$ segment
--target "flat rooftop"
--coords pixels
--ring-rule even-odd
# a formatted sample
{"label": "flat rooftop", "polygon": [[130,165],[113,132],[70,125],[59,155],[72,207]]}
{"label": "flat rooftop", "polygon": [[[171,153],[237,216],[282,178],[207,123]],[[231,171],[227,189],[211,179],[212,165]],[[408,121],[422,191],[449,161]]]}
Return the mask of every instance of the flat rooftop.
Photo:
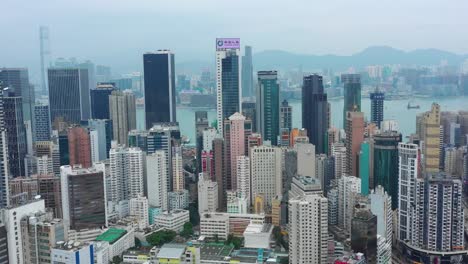
{"label": "flat rooftop", "polygon": [[168,259],[180,259],[181,256],[185,253],[186,247],[184,244],[164,244],[159,251],[157,255],[157,258]]}
{"label": "flat rooftop", "polygon": [[117,241],[128,232],[124,229],[110,228],[105,232],[97,237],[95,240],[98,241],[105,241],[110,243],[111,244],[115,243]]}

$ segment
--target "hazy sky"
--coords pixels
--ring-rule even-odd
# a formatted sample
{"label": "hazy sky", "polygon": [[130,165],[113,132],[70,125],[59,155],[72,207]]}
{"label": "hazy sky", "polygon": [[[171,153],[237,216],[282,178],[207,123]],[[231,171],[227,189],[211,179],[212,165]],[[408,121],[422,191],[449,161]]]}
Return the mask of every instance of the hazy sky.
{"label": "hazy sky", "polygon": [[130,70],[141,64],[141,53],[157,49],[170,48],[175,52],[177,61],[201,60],[208,61],[213,59],[214,41],[215,37],[240,37],[242,44],[252,45],[255,51],[278,49],[299,53],[316,54],[353,54],[369,46],[386,45],[405,50],[424,48],[436,48],[464,54],[468,54],[468,0],[448,0],[444,1],[428,0],[343,0],[316,1],[312,0],[267,1],[261,0],[210,1],[190,0],[126,0],[1,0],[0,24],[2,29],[0,36],[0,66],[25,66],[33,69],[39,66],[38,28],[42,24],[50,27],[52,57],[75,57],[92,60],[96,63],[108,65],[115,69]]}

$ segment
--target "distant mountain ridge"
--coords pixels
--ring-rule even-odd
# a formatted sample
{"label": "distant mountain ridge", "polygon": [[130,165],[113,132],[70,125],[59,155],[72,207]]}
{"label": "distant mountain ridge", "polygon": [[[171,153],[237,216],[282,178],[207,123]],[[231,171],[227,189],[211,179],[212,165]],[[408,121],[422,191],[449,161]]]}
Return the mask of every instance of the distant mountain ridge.
{"label": "distant mountain ridge", "polygon": [[[437,49],[419,49],[411,51],[405,51],[386,46],[372,46],[350,56],[329,54],[325,55],[301,54],[297,54],[282,50],[271,50],[261,51],[253,54],[253,62],[255,71],[260,70],[282,70],[296,68],[302,66],[303,70],[314,70],[327,68],[331,68],[335,70],[344,70],[350,67],[360,68],[371,65],[377,65],[394,64],[423,66],[426,65],[438,65],[442,60],[446,60],[449,65],[458,65],[468,58],[468,54],[461,55],[446,51]],[[214,71],[214,59],[210,61],[188,61],[177,63],[177,69],[189,72],[194,72],[199,73],[204,68],[209,68]]]}
{"label": "distant mountain ridge", "polygon": [[266,69],[277,69],[296,68],[300,66],[305,70],[326,68],[341,69],[345,69],[351,67],[364,67],[370,65],[398,64],[405,65],[438,65],[442,60],[446,60],[449,65],[458,65],[468,58],[468,55],[461,55],[437,49],[420,49],[408,52],[390,47],[386,46],[373,46],[355,54],[349,56],[331,55],[314,55],[296,54],[279,50],[270,50],[258,52],[253,55],[253,62],[255,70]]}

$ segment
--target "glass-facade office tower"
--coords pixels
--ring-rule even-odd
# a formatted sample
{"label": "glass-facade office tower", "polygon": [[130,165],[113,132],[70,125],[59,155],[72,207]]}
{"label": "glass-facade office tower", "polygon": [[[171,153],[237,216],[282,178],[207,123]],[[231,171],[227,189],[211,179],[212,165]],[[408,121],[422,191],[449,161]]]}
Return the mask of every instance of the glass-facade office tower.
{"label": "glass-facade office tower", "polygon": [[302,127],[306,129],[310,142],[316,146],[316,151],[318,154],[325,153],[327,141],[326,140],[329,124],[327,95],[324,91],[322,79],[322,76],[314,74],[315,75],[304,76],[302,90]]}
{"label": "glass-facade office tower", "polygon": [[256,100],[257,100],[256,105],[257,123],[258,132],[263,136],[264,140],[268,140],[271,141],[272,145],[277,145],[279,133],[279,92],[279,85],[276,71],[260,71],[257,73],[258,79],[258,84]]}
{"label": "glass-facade office tower", "polygon": [[53,129],[59,129],[59,123],[74,124],[79,124],[81,120],[88,120],[90,117],[90,97],[88,75],[87,69],[61,68],[48,69],[49,100],[50,116]]}
{"label": "glass-facade office tower", "polygon": [[380,128],[381,122],[383,121],[384,115],[384,104],[385,94],[377,89],[372,93],[370,93],[371,107],[371,122],[375,124]]}
{"label": "glass-facade office tower", "polygon": [[343,121],[343,125],[345,128],[346,118],[346,112],[350,111],[357,112],[361,112],[361,85],[360,74],[341,74],[341,82],[343,83],[344,95]]}
{"label": "glass-facade office tower", "polygon": [[[240,60],[240,42],[235,45],[225,45],[224,43],[232,40],[228,39],[217,39],[216,46],[216,83],[217,105],[217,126],[218,131],[222,136],[223,132],[223,125],[225,120],[237,112],[241,112],[241,104],[240,100],[241,96],[240,69],[241,65]],[[241,42],[237,39],[231,41]]]}
{"label": "glass-facade office tower", "polygon": [[242,115],[246,117],[246,119],[251,120],[252,122],[252,132],[257,132],[257,127],[256,106],[256,102],[252,101],[244,101],[243,100],[241,110],[242,108]]}
{"label": "glass-facade office tower", "polygon": [[1,104],[3,108],[2,114],[3,114],[2,124],[6,132],[7,145],[8,151],[8,164],[9,172],[11,177],[25,176],[25,158],[27,150],[26,135],[26,131],[23,119],[23,109],[22,98],[16,94],[13,88],[4,88],[2,91],[1,100]]}
{"label": "glass-facade office tower", "polygon": [[24,68],[0,68],[0,82],[3,82],[2,87],[6,87],[13,88],[16,97],[22,97],[22,107],[23,121],[31,121],[31,126],[33,125],[34,117],[34,105],[35,101],[34,88],[29,82],[28,69]]}
{"label": "glass-facade office tower", "polygon": [[245,97],[252,97],[254,94],[253,68],[252,59],[252,47],[250,46],[245,46],[244,51],[244,55],[242,58],[242,96]]}
{"label": "glass-facade office tower", "polygon": [[385,132],[383,133],[374,135],[373,155],[374,157],[374,184],[373,188],[375,188],[379,185],[383,186],[385,191],[392,197],[392,209],[396,209],[398,206],[398,167],[399,161],[398,146],[402,139],[402,134],[395,132]]}
{"label": "glass-facade office tower", "polygon": [[114,83],[99,83],[96,88],[90,90],[91,102],[91,115],[93,119],[110,119],[109,108],[109,97],[116,88]]}
{"label": "glass-facade office tower", "polygon": [[145,104],[146,128],[149,129],[156,123],[169,122],[176,122],[175,79],[175,71],[174,54],[168,50],[161,50],[154,53],[147,53],[143,55],[144,69]]}

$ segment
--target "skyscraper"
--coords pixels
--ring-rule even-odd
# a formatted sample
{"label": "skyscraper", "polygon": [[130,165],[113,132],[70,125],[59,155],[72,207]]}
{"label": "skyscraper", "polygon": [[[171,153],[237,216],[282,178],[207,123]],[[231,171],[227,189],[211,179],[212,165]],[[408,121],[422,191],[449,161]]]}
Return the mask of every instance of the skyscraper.
{"label": "skyscraper", "polygon": [[364,139],[364,112],[347,112],[346,119],[345,118],[346,124],[345,128],[346,134],[346,139],[345,143],[346,151],[346,172],[350,175],[354,176],[358,176],[358,154],[360,150],[360,146]]}
{"label": "skyscraper", "polygon": [[168,210],[168,189],[167,184],[168,180],[166,155],[163,150],[158,150],[153,153],[146,156],[146,176],[148,200],[150,207],[159,207],[163,211]]}
{"label": "skyscraper", "polygon": [[195,114],[195,121],[196,141],[196,145],[197,171],[201,173],[201,154],[203,149],[204,143],[204,130],[208,128],[209,126],[207,111],[196,111]]}
{"label": "skyscraper", "polygon": [[372,186],[374,185],[370,185],[370,177],[371,161],[370,156],[371,154],[370,145],[369,141],[365,140],[366,141],[363,141],[361,145],[359,155],[359,176],[361,179],[361,194],[366,196],[369,194],[369,190],[375,187]]}
{"label": "skyscraper", "polygon": [[62,166],[61,171],[62,210],[64,223],[70,227],[70,229],[78,230],[90,228],[92,229],[107,226],[106,184],[105,183],[105,164],[98,163],[93,167],[86,169],[80,167]]}
{"label": "skyscraper", "polygon": [[115,140],[122,145],[127,145],[128,137],[128,132],[136,128],[136,113],[135,96],[131,91],[127,90],[123,92],[121,91],[113,91],[109,97],[110,119],[112,120],[113,138]]}
{"label": "skyscraper", "polygon": [[50,117],[51,119],[52,127],[57,130],[61,126],[60,123],[73,124],[79,124],[81,120],[88,120],[90,117],[90,97],[89,88],[88,73],[87,69],[59,68],[48,69],[49,101]]}
{"label": "skyscraper", "polygon": [[292,128],[292,105],[291,107],[286,99],[281,103],[280,110],[280,126],[279,124],[280,129],[288,129],[288,133],[291,132]]}
{"label": "skyscraper", "polygon": [[111,188],[110,192],[111,196],[109,200],[111,200],[116,204],[121,201],[130,199],[131,198],[136,198],[144,194],[144,153],[138,148],[125,148],[121,146],[118,146],[110,150],[110,166]]}
{"label": "skyscraper", "polygon": [[240,58],[240,39],[218,38],[216,40],[216,83],[217,105],[217,110],[218,132],[223,135],[224,120],[228,118],[236,112],[241,112],[241,83],[240,69],[241,65]]}
{"label": "skyscraper", "polygon": [[88,126],[91,132],[93,131],[96,133],[98,141],[96,146],[98,151],[98,161],[104,160],[109,157],[109,151],[111,148],[111,142],[113,137],[112,120],[104,119],[89,119],[88,122]]}
{"label": "skyscraper", "polygon": [[324,91],[322,80],[322,76],[314,74],[315,75],[304,76],[302,90],[302,125],[307,131],[307,135],[309,138],[311,143],[315,145],[318,154],[325,153],[327,141],[326,142],[327,132],[329,127],[327,94]]}
{"label": "skyscraper", "polygon": [[16,91],[12,88],[4,88],[0,99],[2,108],[2,129],[5,129],[6,135],[6,144],[8,152],[8,163],[9,175],[12,177],[16,177],[25,175],[25,159],[27,150],[26,133],[25,126],[23,122],[22,102],[22,98],[16,95]]}
{"label": "skyscraper", "polygon": [[35,133],[35,137],[36,141],[49,141],[50,139],[51,133],[51,129],[49,111],[49,105],[45,105],[37,104],[39,105],[35,105],[34,110],[35,122],[34,120],[35,130],[34,128]]}
{"label": "skyscraper", "polygon": [[158,123],[148,130],[146,152],[150,154],[156,152],[154,151],[162,150],[165,152],[167,175],[168,175],[166,184],[168,192],[172,191],[173,185],[173,178],[172,157],[173,155],[172,148],[180,146],[180,131],[178,123]]}
{"label": "skyscraper", "polygon": [[89,132],[87,128],[77,126],[75,127],[69,128],[68,133],[67,131],[68,137],[68,143],[69,159],[70,165],[80,165],[84,168],[91,167],[92,163],[91,158],[91,146]]}
{"label": "skyscraper", "polygon": [[[8,160],[8,156],[7,139],[6,132],[4,128],[0,128],[0,208],[7,207],[10,203],[9,179]],[[0,106],[1,108],[1,103]]]}
{"label": "skyscraper", "polygon": [[272,145],[277,145],[277,142],[279,134],[279,92],[279,85],[276,71],[260,71],[257,73],[258,79],[258,86],[256,99],[257,129],[264,139],[271,141]]}
{"label": "skyscraper", "polygon": [[145,102],[146,128],[150,129],[154,123],[169,122],[176,122],[176,103],[175,99],[176,95],[175,90],[175,69],[174,54],[168,50],[160,50],[155,53],[147,53],[143,55],[144,71]]}
{"label": "skyscraper", "polygon": [[172,148],[172,179],[173,183],[172,190],[175,192],[180,192],[184,190],[185,188],[185,181],[183,167],[182,153],[182,149],[180,146],[176,146]]}
{"label": "skyscraper", "polygon": [[237,189],[238,194],[243,198],[247,198],[247,204],[250,205],[251,203],[251,196],[250,198],[251,190],[251,184],[250,165],[250,161],[249,157],[243,156],[238,156],[237,161],[236,167]]}
{"label": "skyscraper", "polygon": [[344,127],[346,127],[346,122],[347,112],[350,111],[361,112],[361,80],[360,74],[341,74],[341,81],[344,85],[343,90],[344,88],[344,100],[343,117]]}
{"label": "skyscraper", "polygon": [[361,179],[354,176],[342,176],[338,181],[338,224],[346,233],[351,233],[351,229],[353,214],[355,203],[357,197],[361,192]]}
{"label": "skyscraper", "polygon": [[424,141],[422,150],[423,160],[423,167],[426,172],[439,172],[440,152],[440,137],[441,133],[440,126],[440,117],[441,113],[439,104],[433,103],[431,107],[431,110],[423,114],[421,121],[421,128],[422,128],[420,140]]}
{"label": "skyscraper", "polygon": [[114,83],[99,83],[96,87],[90,90],[91,106],[91,117],[94,119],[110,119],[109,108],[109,97],[116,88]]}
{"label": "skyscraper", "polygon": [[24,68],[0,68],[0,80],[3,84],[1,85],[5,88],[8,87],[14,90],[16,97],[21,97],[22,103],[22,107],[23,121],[25,122],[30,121],[32,126],[34,121],[34,109],[35,101],[34,88],[29,82],[28,69]]}
{"label": "skyscraper", "polygon": [[355,252],[360,252],[364,254],[368,263],[376,263],[377,257],[377,217],[371,212],[366,204],[364,205],[356,205],[354,209],[354,215],[352,219],[351,232],[351,249]]}
{"label": "skyscraper", "polygon": [[370,204],[372,213],[377,217],[377,236],[382,237],[383,243],[379,246],[378,242],[377,253],[378,259],[377,263],[390,263],[392,254],[393,218],[393,213],[391,203],[391,198],[385,191],[382,186],[377,186],[369,195]]}
{"label": "skyscraper", "polygon": [[281,157],[282,155],[280,147],[273,147],[262,145],[264,146],[255,147],[251,149],[251,182],[252,200],[254,200],[257,195],[263,195],[264,201],[266,207],[271,207],[272,201],[275,197],[282,194],[282,178]]}
{"label": "skyscraper", "polygon": [[218,208],[222,209],[226,208],[226,198],[227,184],[227,180],[224,174],[226,169],[225,166],[225,159],[224,155],[225,155],[224,139],[221,137],[213,139],[213,153],[214,171],[215,179],[217,183],[218,187],[218,200],[219,198]]}
{"label": "skyscraper", "polygon": [[462,199],[462,184],[460,180],[441,172],[439,173],[427,173],[424,178],[417,179],[415,189],[416,192],[414,213],[410,223],[413,225],[412,229],[411,238],[404,242],[416,248],[416,251],[434,251],[430,253],[435,255],[464,249],[464,217]]}
{"label": "skyscraper", "polygon": [[373,153],[374,161],[374,184],[373,188],[375,188],[379,185],[383,187],[386,192],[392,197],[392,209],[396,209],[398,206],[398,165],[399,161],[398,152],[398,146],[402,139],[402,134],[395,132],[385,132],[383,133],[374,135]]}
{"label": "skyscraper", "polygon": [[218,208],[218,187],[216,182],[211,180],[209,176],[204,174],[205,173],[200,173],[198,179],[198,211],[201,216],[203,212],[215,212]]}
{"label": "skyscraper", "polygon": [[399,182],[398,204],[398,226],[396,234],[397,238],[401,241],[410,240],[413,233],[412,217],[417,204],[415,204],[417,194],[416,191],[416,182],[420,172],[419,169],[419,154],[418,145],[415,144],[399,143],[398,147],[399,163],[399,177],[398,184]]}
{"label": "skyscraper", "polygon": [[288,208],[289,212],[289,264],[300,264],[305,263],[312,264],[327,263],[328,253],[328,200],[320,194],[313,194],[302,197],[290,199]]}
{"label": "skyscraper", "polygon": [[244,49],[244,56],[242,56],[242,97],[251,97],[255,94],[254,91],[253,71],[252,56],[252,47],[250,46],[245,46]]}
{"label": "skyscraper", "polygon": [[47,95],[47,69],[50,65],[50,57],[51,55],[49,39],[49,28],[45,26],[40,26],[39,30],[40,46],[40,52],[41,74],[41,88],[43,93]]}
{"label": "skyscraper", "polygon": [[242,116],[243,114],[246,118],[247,119],[252,121],[252,131],[254,132],[258,132],[257,129],[257,121],[256,106],[256,102],[252,101],[243,101],[242,104]]}
{"label": "skyscraper", "polygon": [[225,152],[224,156],[225,160],[225,164],[227,185],[228,190],[237,190],[237,180],[236,176],[237,166],[237,157],[245,155],[245,122],[245,117],[240,114],[236,112],[236,113],[230,116],[229,119],[224,121],[224,135],[225,143],[224,141]]}
{"label": "skyscraper", "polygon": [[371,122],[375,124],[380,128],[382,122],[384,118],[384,103],[385,95],[384,93],[379,91],[377,87],[374,92],[370,93],[371,107]]}

